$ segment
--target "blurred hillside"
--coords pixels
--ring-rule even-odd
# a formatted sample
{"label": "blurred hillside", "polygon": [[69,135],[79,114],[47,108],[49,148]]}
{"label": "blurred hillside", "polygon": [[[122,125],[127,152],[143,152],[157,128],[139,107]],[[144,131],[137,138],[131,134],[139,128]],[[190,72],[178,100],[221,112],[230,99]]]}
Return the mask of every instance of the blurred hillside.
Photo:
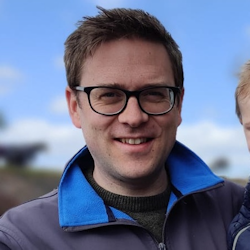
{"label": "blurred hillside", "polygon": [[[27,168],[24,169],[20,168],[8,167],[0,168],[0,215],[5,211],[10,208],[18,205],[29,200],[36,198],[56,188],[57,188],[62,173],[49,171],[44,171]],[[245,186],[248,180],[240,179],[231,179],[235,182],[241,185]]]}
{"label": "blurred hillside", "polygon": [[3,168],[0,168],[0,215],[5,211],[10,208],[32,199],[36,198],[54,189],[58,186],[61,175],[61,173],[57,172],[37,170],[28,168],[24,169],[11,167],[7,167]]}

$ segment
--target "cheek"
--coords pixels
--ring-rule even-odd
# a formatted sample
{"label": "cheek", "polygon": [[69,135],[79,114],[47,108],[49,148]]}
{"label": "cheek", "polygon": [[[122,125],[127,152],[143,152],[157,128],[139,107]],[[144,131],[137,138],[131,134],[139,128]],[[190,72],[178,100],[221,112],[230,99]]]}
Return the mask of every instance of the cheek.
{"label": "cheek", "polygon": [[179,109],[176,107],[174,107],[171,114],[168,115],[170,115],[168,120],[167,121],[167,122],[168,125],[166,125],[175,129],[177,129],[180,124],[181,124],[182,120],[181,114]]}
{"label": "cheek", "polygon": [[[161,135],[163,132],[164,136],[162,137],[168,137],[169,139],[176,136],[176,132],[178,127],[181,123],[182,120],[180,114],[177,112],[173,112],[171,115],[170,113],[162,116],[155,117],[155,128],[159,128],[161,132]],[[172,111],[174,111],[173,109]],[[157,132],[157,129],[156,130]]]}
{"label": "cheek", "polygon": [[100,126],[97,126],[88,120],[83,120],[82,123],[82,131],[85,141],[85,142],[88,146],[90,151],[94,151],[98,150],[99,147],[103,147],[102,142],[104,132]]}
{"label": "cheek", "polygon": [[177,128],[182,122],[182,118],[180,114],[179,114],[177,118],[177,124],[176,122]]}
{"label": "cheek", "polygon": [[249,153],[250,151],[250,130],[248,129],[249,130],[244,129],[245,137],[247,142]]}
{"label": "cheek", "polygon": [[110,127],[112,126],[112,122],[114,118],[100,115],[92,111],[84,114],[86,114],[87,115],[83,115],[82,114],[81,119],[82,130],[85,138],[89,138],[90,140],[94,140],[99,141],[100,139],[101,138],[105,136],[105,134],[109,133]]}
{"label": "cheek", "polygon": [[175,118],[177,127],[181,124],[182,120],[181,111],[181,106],[176,107],[175,105],[174,109],[175,107]]}

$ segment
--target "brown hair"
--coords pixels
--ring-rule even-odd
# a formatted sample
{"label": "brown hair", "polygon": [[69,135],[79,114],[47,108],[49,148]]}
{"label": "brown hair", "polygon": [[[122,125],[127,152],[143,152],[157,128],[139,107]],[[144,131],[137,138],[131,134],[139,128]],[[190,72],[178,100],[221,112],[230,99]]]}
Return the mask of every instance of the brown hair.
{"label": "brown hair", "polygon": [[243,66],[239,75],[239,82],[235,92],[236,108],[236,113],[240,121],[241,122],[242,122],[242,118],[241,113],[239,106],[239,98],[243,99],[249,96],[250,96],[250,61],[249,59]]}
{"label": "brown hair", "polygon": [[80,74],[86,58],[94,53],[97,48],[101,43],[122,38],[138,38],[163,44],[167,51],[172,64],[172,68],[175,80],[175,85],[182,88],[184,79],[182,60],[182,55],[177,44],[159,21],[153,16],[143,10],[133,9],[117,8],[108,10],[101,7],[96,7],[100,10],[98,15],[93,17],[83,17],[83,20],[78,22],[78,27],[67,39],[65,43],[65,52],[64,59],[68,84],[72,88],[80,84]]}

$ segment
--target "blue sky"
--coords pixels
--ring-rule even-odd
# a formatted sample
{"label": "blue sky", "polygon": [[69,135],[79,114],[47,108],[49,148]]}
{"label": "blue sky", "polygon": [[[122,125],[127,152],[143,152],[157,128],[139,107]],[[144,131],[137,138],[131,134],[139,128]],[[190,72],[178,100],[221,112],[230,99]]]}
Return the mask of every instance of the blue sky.
{"label": "blue sky", "polygon": [[0,141],[16,143],[44,140],[50,145],[50,151],[39,157],[36,164],[40,166],[63,168],[65,163],[84,143],[81,132],[74,128],[67,113],[64,91],[66,84],[66,80],[63,62],[64,42],[69,34],[75,30],[77,21],[81,20],[82,16],[97,14],[96,5],[108,8],[118,7],[141,8],[156,16],[173,36],[182,51],[185,77],[185,94],[183,108],[183,122],[179,130],[177,138],[189,146],[195,151],[208,163],[221,156],[229,158],[235,174],[246,175],[250,161],[242,129],[236,117],[234,110],[234,93],[237,82],[237,73],[244,62],[250,58],[250,20],[249,15],[250,1],[246,0],[209,1],[159,0],[155,1],[147,0],[63,0],[59,1],[39,0],[34,1],[26,0],[0,0],[0,106],[0,110],[5,116],[8,126],[5,130],[0,132]]}

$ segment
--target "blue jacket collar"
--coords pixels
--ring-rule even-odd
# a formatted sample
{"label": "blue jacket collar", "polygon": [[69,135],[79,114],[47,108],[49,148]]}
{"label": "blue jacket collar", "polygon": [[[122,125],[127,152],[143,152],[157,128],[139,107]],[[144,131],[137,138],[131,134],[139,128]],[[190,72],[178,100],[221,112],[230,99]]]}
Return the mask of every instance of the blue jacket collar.
{"label": "blue jacket collar", "polygon": [[[209,188],[225,181],[214,174],[208,166],[192,151],[181,143],[177,141],[174,146],[172,151],[166,162],[167,164],[170,177],[172,185],[184,196],[188,194],[198,192],[201,190],[209,189]],[[173,205],[173,204],[178,198],[174,192],[172,192],[170,198],[168,206],[168,212]]]}
{"label": "blue jacket collar", "polygon": [[[101,198],[97,194],[89,184],[85,178],[78,164],[80,158],[82,163],[92,159],[88,150],[85,146],[70,160],[65,169],[60,182],[59,189],[59,219],[61,227],[72,226],[79,226],[96,224],[109,222],[109,217],[106,206]],[[184,195],[211,187],[223,181],[223,180],[213,174],[206,164],[195,154],[181,143],[176,142],[171,153],[166,162],[170,176],[172,185],[176,188]],[[125,219],[132,219],[127,215],[114,208],[110,208],[116,218]],[[177,200],[177,196],[173,193],[172,193],[169,201],[168,210],[172,207],[173,203]]]}

